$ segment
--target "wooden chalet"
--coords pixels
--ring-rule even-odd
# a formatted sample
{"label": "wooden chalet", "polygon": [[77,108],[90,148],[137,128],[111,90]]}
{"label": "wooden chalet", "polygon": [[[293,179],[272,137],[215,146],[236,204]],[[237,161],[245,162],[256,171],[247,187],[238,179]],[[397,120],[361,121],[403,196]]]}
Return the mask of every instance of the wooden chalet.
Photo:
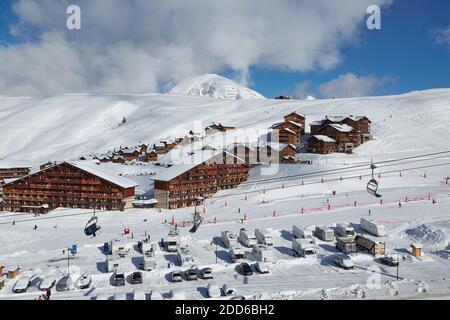
{"label": "wooden chalet", "polygon": [[153,161],[157,161],[158,159],[158,153],[153,149],[151,150],[147,150],[145,154],[145,161],[148,162]]}
{"label": "wooden chalet", "polygon": [[359,136],[359,145],[372,139],[370,131],[371,122],[369,118],[365,116],[355,116],[351,115],[346,117],[342,116],[328,116],[321,120],[310,123],[310,128],[311,135],[319,135],[321,128],[329,124],[345,124],[355,129]]}
{"label": "wooden chalet", "polygon": [[12,179],[21,177],[25,176],[29,174],[32,167],[29,163],[24,161],[8,160],[0,160],[0,179]]}
{"label": "wooden chalet", "polygon": [[227,189],[234,188],[248,179],[249,167],[245,161],[226,151],[213,150],[207,149],[187,153],[184,157],[154,177],[154,195],[159,208],[173,209],[192,206],[200,204],[202,200],[213,196],[217,191]]}
{"label": "wooden chalet", "polygon": [[307,151],[311,153],[326,154],[337,152],[337,147],[336,142],[334,139],[324,135],[312,135],[308,140],[308,144]]}
{"label": "wooden chalet", "polygon": [[358,132],[350,126],[343,124],[327,124],[319,129],[320,135],[324,135],[329,137],[335,140],[336,144],[337,152],[352,153],[354,148],[360,145],[360,141]]}
{"label": "wooden chalet", "polygon": [[305,133],[305,127],[306,117],[303,115],[301,115],[296,112],[293,112],[283,117],[285,122],[290,122],[294,124],[300,125],[301,127],[300,133],[303,134]]}
{"label": "wooden chalet", "polygon": [[100,168],[98,165],[82,162],[72,163],[64,162],[10,182],[3,186],[3,199],[2,210],[16,212],[46,213],[59,207],[89,209],[94,208],[101,210],[122,211],[126,208],[131,207],[131,203],[134,199],[136,183]]}
{"label": "wooden chalet", "polygon": [[214,121],[211,125],[205,128],[205,133],[206,135],[210,135],[219,132],[225,132],[237,129],[233,126],[222,125],[221,123],[217,124],[214,123]]}
{"label": "wooden chalet", "polygon": [[284,122],[282,123],[276,124],[271,128],[275,130],[272,132],[272,136],[271,140],[274,141],[285,144],[289,144],[298,145],[300,141],[300,133],[299,131],[295,131],[290,128],[292,125]]}
{"label": "wooden chalet", "polygon": [[126,161],[133,161],[138,160],[141,154],[141,152],[140,148],[134,148],[124,147],[126,148],[122,148],[116,153],[119,155]]}

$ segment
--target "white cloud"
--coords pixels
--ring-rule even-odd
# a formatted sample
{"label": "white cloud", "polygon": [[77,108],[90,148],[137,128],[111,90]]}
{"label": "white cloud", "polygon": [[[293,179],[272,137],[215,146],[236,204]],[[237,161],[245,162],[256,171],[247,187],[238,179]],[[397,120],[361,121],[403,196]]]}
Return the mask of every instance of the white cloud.
{"label": "white cloud", "polygon": [[[259,67],[298,71],[330,70],[343,61],[340,50],[355,39],[361,29],[365,27],[366,7],[372,4],[389,4],[391,0],[343,0],[339,1],[319,0],[278,0],[232,0],[222,1],[200,0],[181,1],[171,0],[19,0],[12,6],[20,21],[10,29],[27,39],[39,39],[19,45],[0,47],[0,94],[50,94],[79,91],[110,91],[149,92],[192,75],[229,69],[234,70],[242,82],[249,81],[249,67]],[[82,31],[72,31],[65,29],[66,7],[74,3],[79,4],[82,11]]]}
{"label": "white cloud", "polygon": [[445,44],[449,46],[450,48],[450,26],[446,27],[448,28],[441,29],[434,32],[435,38],[435,42],[438,44]]}
{"label": "white cloud", "polygon": [[328,82],[322,84],[318,86],[318,91],[321,97],[326,98],[333,98],[331,97],[339,98],[360,97],[373,95],[377,89],[384,85],[394,82],[394,79],[387,77],[380,78],[373,75],[365,76],[358,76],[352,73],[346,73]]}

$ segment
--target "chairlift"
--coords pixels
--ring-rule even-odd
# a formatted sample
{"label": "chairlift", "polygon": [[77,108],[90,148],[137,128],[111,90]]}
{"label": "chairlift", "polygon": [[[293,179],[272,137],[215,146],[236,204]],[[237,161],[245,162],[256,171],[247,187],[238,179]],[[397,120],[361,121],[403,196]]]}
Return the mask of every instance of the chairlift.
{"label": "chairlift", "polygon": [[195,207],[193,219],[193,227],[188,231],[191,233],[195,233],[198,229],[202,223],[204,219],[201,215],[199,211],[197,211],[197,204],[205,199],[201,197],[197,197],[196,199],[197,201]]}
{"label": "chairlift", "polygon": [[377,192],[379,185],[378,187],[378,183],[374,177],[374,169],[376,169],[376,166],[372,164],[371,166],[372,174],[372,179],[368,182],[367,186],[367,190],[369,194],[378,198],[382,197],[382,195]]}
{"label": "chairlift", "polygon": [[193,218],[193,227],[188,231],[191,233],[195,233],[198,229],[203,221],[204,220],[200,213],[196,211]]}
{"label": "chairlift", "polygon": [[101,228],[98,224],[98,217],[94,214],[91,218],[87,223],[85,227],[84,232],[86,236],[96,236],[96,234]]}

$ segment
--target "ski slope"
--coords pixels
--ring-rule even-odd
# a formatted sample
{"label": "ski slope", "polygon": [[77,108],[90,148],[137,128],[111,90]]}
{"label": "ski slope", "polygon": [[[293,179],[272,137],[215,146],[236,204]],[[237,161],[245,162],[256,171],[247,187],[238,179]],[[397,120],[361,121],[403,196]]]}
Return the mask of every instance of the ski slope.
{"label": "ski slope", "polygon": [[[220,100],[204,97],[177,96],[164,94],[134,95],[94,95],[84,94],[56,96],[44,99],[21,97],[0,97],[0,158],[22,159],[40,162],[64,160],[75,160],[82,156],[103,152],[126,145],[134,145],[140,142],[157,142],[161,139],[179,135],[184,136],[191,128],[199,131],[214,121],[234,125],[245,130],[261,128],[266,129],[276,122],[281,121],[284,115],[294,111],[305,114],[308,123],[320,119],[325,115],[366,115],[373,121],[372,128],[375,140],[365,144],[356,150],[356,154],[371,155],[384,154],[423,150],[439,150],[448,147],[450,135],[450,89],[439,89],[394,96],[345,99],[306,101],[247,100]],[[119,126],[125,116],[127,122]]]}

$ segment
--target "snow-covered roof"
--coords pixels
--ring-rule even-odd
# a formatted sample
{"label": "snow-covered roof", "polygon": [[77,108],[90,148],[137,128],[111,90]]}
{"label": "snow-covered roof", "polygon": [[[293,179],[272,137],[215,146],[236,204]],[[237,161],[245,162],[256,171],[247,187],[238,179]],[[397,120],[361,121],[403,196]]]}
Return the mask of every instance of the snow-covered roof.
{"label": "snow-covered roof", "polygon": [[[292,144],[288,144],[272,142],[269,142],[264,145],[270,146],[273,150],[281,151],[288,146],[289,146],[295,149],[296,151],[296,146]],[[263,144],[262,146],[264,146]]]}
{"label": "snow-covered roof", "polygon": [[138,186],[138,184],[131,180],[122,177],[110,171],[100,167],[99,165],[86,163],[85,161],[81,162],[73,162],[67,163],[81,170],[92,174],[107,181],[119,186],[123,188],[130,188]]}
{"label": "snow-covered roof", "polygon": [[284,128],[282,129],[288,132],[294,134],[298,134],[296,133],[292,130],[288,128]]}
{"label": "snow-covered roof", "polygon": [[17,160],[9,159],[0,159],[0,169],[20,168],[32,168],[32,164],[30,162],[26,161]]}
{"label": "snow-covered roof", "polygon": [[314,135],[311,137],[313,137],[324,142],[326,142],[335,143],[336,141],[330,137],[329,137],[325,135]]}
{"label": "snow-covered roof", "polygon": [[205,162],[216,156],[221,155],[224,151],[228,157],[229,156],[238,159],[240,162],[245,163],[245,161],[226,151],[213,149],[204,149],[190,150],[189,145],[187,147],[171,151],[165,155],[159,162],[164,165],[170,165],[170,167],[161,171],[154,176],[151,180],[164,181],[169,181]]}
{"label": "snow-covered roof", "polygon": [[330,124],[330,126],[341,132],[346,132],[344,133],[350,132],[354,130],[354,128],[348,125],[344,124]]}
{"label": "snow-covered roof", "polygon": [[298,127],[302,128],[303,126],[300,124],[294,121],[288,121],[288,123],[290,123]]}

